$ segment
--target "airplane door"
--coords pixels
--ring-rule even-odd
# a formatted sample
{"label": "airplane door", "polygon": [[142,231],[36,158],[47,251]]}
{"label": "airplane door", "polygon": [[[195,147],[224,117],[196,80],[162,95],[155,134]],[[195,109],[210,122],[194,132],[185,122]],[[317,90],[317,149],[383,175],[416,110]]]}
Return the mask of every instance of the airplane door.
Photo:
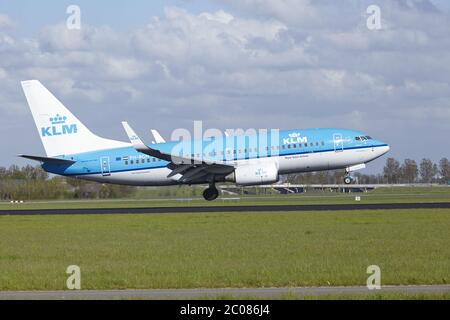
{"label": "airplane door", "polygon": [[334,148],[335,152],[342,152],[343,150],[343,143],[342,134],[338,133],[335,133],[333,136],[334,144]]}
{"label": "airplane door", "polygon": [[101,163],[101,170],[102,176],[109,176],[111,175],[110,168],[110,158],[108,157],[101,157],[100,161]]}

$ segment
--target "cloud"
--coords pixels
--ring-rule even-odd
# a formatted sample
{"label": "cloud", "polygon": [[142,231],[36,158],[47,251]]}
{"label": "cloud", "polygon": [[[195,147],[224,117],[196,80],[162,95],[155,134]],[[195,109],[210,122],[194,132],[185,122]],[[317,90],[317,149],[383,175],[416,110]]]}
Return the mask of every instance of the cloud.
{"label": "cloud", "polygon": [[0,13],[0,30],[11,29],[15,27],[15,23],[13,21],[8,15]]}
{"label": "cloud", "polygon": [[[63,25],[46,25],[40,31],[38,37],[30,39],[15,37],[8,26],[15,25],[6,15],[0,15],[0,77],[2,81],[0,109],[4,121],[10,121],[11,117],[28,117],[23,96],[20,92],[19,81],[31,78],[38,78],[66,104],[75,109],[88,124],[104,135],[121,138],[120,120],[127,118],[143,128],[158,127],[167,135],[176,127],[190,127],[193,120],[207,120],[206,125],[222,128],[243,127],[266,127],[289,128],[337,126],[361,129],[392,143],[393,149],[406,153],[411,139],[428,146],[436,154],[442,151],[425,142],[436,136],[435,143],[448,143],[441,137],[450,134],[448,127],[450,100],[450,25],[448,15],[439,11],[429,0],[416,0],[379,1],[382,11],[382,31],[367,30],[365,7],[358,0],[344,9],[334,1],[278,0],[259,1],[253,0],[226,1],[228,9],[194,14],[179,7],[166,7],[162,16],[154,17],[145,25],[126,32],[117,31],[107,26],[82,25],[82,30],[69,30]],[[407,140],[404,132],[414,128]]]}

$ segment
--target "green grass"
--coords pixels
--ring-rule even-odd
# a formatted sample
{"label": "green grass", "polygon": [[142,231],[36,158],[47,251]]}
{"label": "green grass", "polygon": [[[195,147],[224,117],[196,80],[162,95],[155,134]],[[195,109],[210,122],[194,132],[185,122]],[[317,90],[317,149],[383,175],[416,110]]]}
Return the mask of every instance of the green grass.
{"label": "green grass", "polygon": [[382,284],[445,284],[450,282],[450,209],[416,209],[412,210],[389,210],[338,212],[210,213],[139,215],[5,216],[0,216],[0,290],[44,290],[65,288],[67,266],[75,264],[82,268],[82,289],[163,288],[234,287],[253,287],[365,285],[367,277],[366,267],[373,264],[380,265],[382,272]]}
{"label": "green grass", "polygon": [[[413,293],[389,293],[369,292],[371,293],[359,294],[342,294],[309,296],[290,294],[281,295],[268,298],[264,297],[262,298],[273,300],[450,300],[450,293],[425,294]],[[201,300],[206,300],[210,299],[219,300],[259,300],[263,297],[257,296],[248,296],[226,295],[220,296],[208,296],[200,297]]]}
{"label": "green grass", "polygon": [[[190,199],[120,199],[116,200],[52,201],[42,201],[28,202],[21,204],[12,204],[8,202],[0,202],[0,210],[34,209],[87,208],[132,208],[137,207],[198,206],[222,206],[245,205],[287,205],[294,204],[298,205],[307,204],[325,204],[378,203],[401,203],[424,202],[450,202],[450,187],[412,188],[400,188],[381,188],[365,193],[355,193],[349,194],[326,192],[308,192],[300,194],[255,196],[246,195],[238,200],[232,199],[228,196],[224,196],[213,202],[208,202],[198,198]],[[361,196],[361,202],[355,202],[355,196]]]}

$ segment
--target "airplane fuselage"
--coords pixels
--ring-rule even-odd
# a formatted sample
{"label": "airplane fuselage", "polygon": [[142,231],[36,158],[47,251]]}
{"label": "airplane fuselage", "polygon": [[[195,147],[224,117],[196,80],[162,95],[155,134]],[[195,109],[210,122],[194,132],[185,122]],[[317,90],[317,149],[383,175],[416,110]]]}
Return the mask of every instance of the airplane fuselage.
{"label": "airplane fuselage", "polygon": [[[269,167],[276,168],[277,174],[284,174],[348,168],[369,162],[381,156],[390,150],[386,143],[374,139],[359,131],[340,129],[300,129],[282,131],[275,137],[269,136],[264,142],[257,136],[235,136],[219,138],[211,138],[197,141],[179,142],[170,142],[152,145],[159,150],[172,154],[174,150],[183,150],[181,155],[198,158],[220,161],[236,168],[247,167],[258,170],[264,170]],[[144,154],[131,146],[62,156],[58,158],[77,161],[71,165],[46,163],[42,165],[46,171],[57,174],[105,183],[109,183],[142,186],[159,186],[181,184],[180,175],[169,176],[172,171],[168,166],[169,162]],[[231,181],[227,176],[218,173],[215,178],[215,182]],[[201,178],[188,184],[212,182]],[[262,181],[248,184],[262,184],[267,181],[263,179]]]}

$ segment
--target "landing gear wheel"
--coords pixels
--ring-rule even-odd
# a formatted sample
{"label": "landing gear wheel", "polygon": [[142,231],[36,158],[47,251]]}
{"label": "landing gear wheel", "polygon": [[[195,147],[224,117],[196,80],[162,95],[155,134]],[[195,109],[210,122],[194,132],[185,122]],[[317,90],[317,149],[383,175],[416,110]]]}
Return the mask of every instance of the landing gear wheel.
{"label": "landing gear wheel", "polygon": [[205,189],[203,193],[203,195],[204,199],[208,201],[212,201],[216,199],[218,197],[219,193],[219,191],[214,187],[210,187],[206,189]]}
{"label": "landing gear wheel", "polygon": [[353,178],[351,176],[348,176],[344,177],[344,183],[347,184],[351,184],[353,182]]}

